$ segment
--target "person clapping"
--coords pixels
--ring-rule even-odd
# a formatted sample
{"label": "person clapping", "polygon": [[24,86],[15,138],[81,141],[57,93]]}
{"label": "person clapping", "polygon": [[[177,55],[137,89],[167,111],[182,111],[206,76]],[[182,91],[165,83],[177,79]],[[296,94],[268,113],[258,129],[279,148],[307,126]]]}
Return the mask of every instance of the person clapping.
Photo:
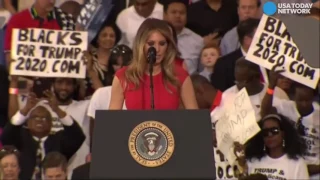
{"label": "person clapping", "polygon": [[[41,179],[41,175],[42,169],[41,164],[42,160],[47,153],[54,151],[60,152],[69,159],[75,154],[85,140],[85,136],[82,130],[76,121],[64,111],[59,108],[56,97],[51,91],[47,91],[46,93],[48,104],[51,108],[58,116],[63,126],[64,130],[52,134],[50,133],[52,126],[52,117],[48,109],[43,106],[37,106],[38,101],[39,101],[34,93],[30,93],[26,105],[12,117],[11,121],[5,125],[1,138],[3,145],[14,145],[21,153],[20,163],[21,165],[21,171],[20,178],[25,179]],[[26,123],[27,127],[22,126]]]}

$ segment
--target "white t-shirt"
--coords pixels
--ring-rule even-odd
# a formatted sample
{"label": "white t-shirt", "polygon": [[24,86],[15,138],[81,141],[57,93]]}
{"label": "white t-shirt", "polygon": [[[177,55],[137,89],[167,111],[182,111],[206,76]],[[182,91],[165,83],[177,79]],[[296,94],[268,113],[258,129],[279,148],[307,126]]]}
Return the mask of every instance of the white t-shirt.
{"label": "white t-shirt", "polygon": [[[307,116],[302,118],[302,123],[305,128],[305,132],[306,136],[303,136],[307,143],[308,148],[307,149],[307,153],[305,156],[306,163],[309,164],[319,165],[320,163],[320,107],[318,103],[314,102],[313,104],[314,110],[311,114]],[[301,116],[298,111],[296,107],[296,105],[294,101],[281,100],[277,98],[274,98],[273,102],[273,106],[277,109],[278,113],[283,115],[287,117],[295,122],[299,121],[298,120]]]}
{"label": "white t-shirt", "polygon": [[[89,106],[87,115],[95,119],[95,114],[96,110],[108,110],[111,98],[111,87],[113,86],[106,86],[108,87],[103,87],[96,90],[93,95],[91,99],[90,104]],[[124,110],[126,110],[126,107],[124,102],[123,109]]]}
{"label": "white t-shirt", "polygon": [[[87,115],[87,111],[89,104],[90,100],[87,100],[83,101],[72,101],[72,103],[68,105],[64,106],[59,106],[59,107],[74,119],[79,125],[82,129],[86,137],[85,141],[73,157],[69,160],[68,171],[69,172],[68,176],[71,177],[71,172],[72,174],[73,169],[85,163],[85,159],[88,154],[89,154],[90,150],[90,138],[89,134],[90,124],[89,118]],[[55,113],[51,110],[50,106],[46,104],[46,101],[40,101],[37,106],[40,105],[46,107],[51,113],[53,120],[52,132],[56,132],[61,130],[64,128],[63,127],[56,113]],[[26,102],[26,98],[22,99],[18,98],[21,99],[20,103],[20,107],[24,106]]]}
{"label": "white t-shirt", "polygon": [[[116,23],[117,25],[120,29],[122,33],[122,37],[118,44],[123,44],[128,46],[132,48],[135,37],[140,26],[147,18],[145,18],[139,15],[138,14],[135,9],[134,6],[130,6],[130,7],[125,9],[121,11],[117,18]],[[163,7],[164,6],[157,2],[151,14],[148,18],[164,19],[163,18]]]}
{"label": "white t-shirt", "polygon": [[[227,105],[226,104],[233,102],[232,101],[239,91],[236,85],[228,89],[223,92],[221,102],[219,106],[214,109],[211,113],[211,117],[212,123],[215,123],[223,114],[223,107]],[[260,115],[262,99],[263,99],[266,93],[267,89],[267,85],[265,84],[264,84],[264,89],[259,93],[255,95],[249,96],[250,97],[251,103],[256,113],[256,118],[258,122],[261,118],[261,115]],[[282,93],[284,91],[279,88],[277,86],[274,91],[275,98],[276,97],[283,98]]]}
{"label": "white t-shirt", "polygon": [[268,156],[263,157],[261,160],[255,159],[247,162],[248,164],[248,170],[249,174],[254,174],[258,173],[263,174],[267,176],[269,180],[307,180],[309,179],[309,175],[307,170],[307,166],[302,158],[300,158],[296,160],[289,159],[287,155],[283,155],[283,156],[277,159],[274,159]]}
{"label": "white t-shirt", "polygon": [[217,150],[219,149],[213,148],[214,150],[215,165],[216,171],[216,179],[219,180],[226,180],[224,179],[233,180],[237,180],[237,179],[234,175],[234,173],[237,168],[237,166],[235,165],[232,166],[223,155],[222,153]]}

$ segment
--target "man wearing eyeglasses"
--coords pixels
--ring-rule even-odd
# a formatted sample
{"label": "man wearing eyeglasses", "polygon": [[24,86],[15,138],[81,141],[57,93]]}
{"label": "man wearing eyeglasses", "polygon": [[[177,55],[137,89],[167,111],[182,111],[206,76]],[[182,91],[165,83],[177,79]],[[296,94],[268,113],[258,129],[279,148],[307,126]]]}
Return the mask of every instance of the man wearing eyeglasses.
{"label": "man wearing eyeglasses", "polygon": [[[75,154],[85,140],[85,135],[77,122],[69,115],[66,112],[59,108],[55,95],[50,91],[46,91],[46,95],[49,97],[47,102],[50,107],[58,116],[63,126],[63,130],[55,133],[51,133],[52,123],[52,117],[50,111],[43,106],[36,106],[39,100],[37,98],[35,94],[31,93],[28,98],[26,105],[12,117],[11,121],[7,123],[3,131],[1,138],[3,145],[14,145],[20,151],[22,155],[20,159],[21,169],[20,179],[42,179],[42,168],[41,163],[46,154],[53,151],[57,151],[61,153],[69,159]],[[26,123],[26,127],[22,126]]]}

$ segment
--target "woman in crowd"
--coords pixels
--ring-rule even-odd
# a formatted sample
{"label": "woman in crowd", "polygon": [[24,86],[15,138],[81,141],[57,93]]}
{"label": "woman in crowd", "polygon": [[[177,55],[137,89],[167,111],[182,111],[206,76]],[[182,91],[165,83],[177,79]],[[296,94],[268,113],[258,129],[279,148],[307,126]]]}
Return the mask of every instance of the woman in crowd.
{"label": "woman in crowd", "polygon": [[[153,76],[154,94],[154,99],[155,109],[178,109],[181,101],[186,109],[198,109],[198,107],[190,78],[185,70],[181,66],[177,66],[174,64],[177,54],[177,48],[172,36],[170,29],[165,21],[154,19],[148,19],[143,22],[138,31],[133,46],[133,61],[126,67],[124,67],[117,71],[112,84],[112,95],[109,109],[116,110],[121,110],[125,99],[126,106],[128,110],[147,109],[151,109],[150,75]],[[147,59],[147,52],[150,47],[154,47],[157,53],[156,57],[156,61],[153,66],[153,74],[149,74],[149,67]]]}
{"label": "woman in crowd", "polygon": [[[98,87],[111,85],[114,74],[114,72],[112,68],[110,68],[109,63],[109,59],[111,54],[111,50],[120,39],[120,31],[116,25],[112,24],[107,24],[102,27],[93,41],[92,44],[94,47],[93,49],[89,50],[90,54],[92,57],[92,70],[94,71],[90,71],[86,80],[86,85],[87,89],[86,92],[86,96],[91,96],[96,88]],[[100,81],[96,81],[92,82],[90,80],[92,76],[98,76],[98,77]]]}
{"label": "woman in crowd", "polygon": [[1,175],[0,179],[7,180],[18,180],[20,171],[19,163],[18,158],[19,160],[19,153],[17,149],[15,147],[11,146],[4,146],[0,151],[0,161],[1,171]]}
{"label": "woman in crowd", "polygon": [[[124,45],[116,45],[111,51],[111,53],[108,62],[108,73],[113,76],[109,77],[113,79],[115,72],[124,66],[128,65],[132,58],[132,51],[128,46]],[[94,83],[94,90],[97,90],[98,88],[105,87],[103,83],[94,69],[93,63],[94,63],[93,57],[88,52],[85,53],[87,62],[86,64],[87,66],[87,71],[90,76],[90,80],[93,85]]]}
{"label": "woman in crowd", "polygon": [[269,84],[268,90],[264,97],[262,102],[261,111],[262,115],[267,114],[271,112],[273,107],[276,108],[277,112],[282,115],[287,117],[294,122],[298,131],[307,144],[308,145],[306,154],[304,154],[304,159],[308,166],[309,176],[310,174],[310,179],[320,180],[320,141],[319,143],[320,135],[320,124],[319,120],[320,112],[320,107],[318,103],[313,101],[316,95],[315,90],[299,83],[294,83],[293,94],[293,101],[279,99],[273,95],[273,91],[281,75],[278,73],[282,71],[270,71]]}
{"label": "woman in crowd", "polygon": [[248,142],[245,151],[245,157],[247,160],[247,168],[249,174],[261,173],[267,176],[269,180],[288,179],[309,179],[307,167],[302,157],[306,150],[306,146],[304,142],[297,132],[292,124],[288,119],[283,116],[275,114],[269,114],[262,119],[259,124],[261,131]]}

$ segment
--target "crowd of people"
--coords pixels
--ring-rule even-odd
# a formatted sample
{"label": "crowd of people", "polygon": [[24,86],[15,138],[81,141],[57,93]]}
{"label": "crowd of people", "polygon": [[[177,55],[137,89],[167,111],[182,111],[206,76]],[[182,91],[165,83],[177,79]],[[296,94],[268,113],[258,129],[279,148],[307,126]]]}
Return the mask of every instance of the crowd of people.
{"label": "crowd of people", "polygon": [[[85,1],[64,0],[0,0],[0,15],[4,20],[0,35],[1,44],[0,49],[0,97],[0,132],[1,146],[0,155],[1,179],[88,179],[91,159],[91,140],[93,135],[96,110],[151,110],[150,76],[153,76],[154,96],[154,105],[156,110],[198,109],[210,109],[213,128],[213,148],[216,179],[267,179],[271,180],[288,179],[320,179],[320,109],[319,105],[320,85],[313,89],[280,74],[284,71],[268,70],[245,59],[262,15],[262,6],[267,0],[113,0],[114,7],[106,20],[98,31],[96,36],[83,54],[82,60],[86,67],[86,77],[82,79],[63,77],[35,77],[10,75],[10,65],[15,61],[11,53],[12,35],[13,29],[39,28],[55,30],[84,31],[77,26],[76,20]],[[245,144],[235,143],[236,150],[245,152],[237,160],[238,164],[230,164],[217,147],[215,124],[220,120],[224,105],[230,103],[230,98],[234,97],[242,88],[246,88],[261,131]],[[314,2],[310,15],[305,18],[314,18],[320,21],[320,10],[319,1],[303,0],[278,0],[274,2]],[[151,75],[146,53],[150,47],[156,48],[156,58]]]}

